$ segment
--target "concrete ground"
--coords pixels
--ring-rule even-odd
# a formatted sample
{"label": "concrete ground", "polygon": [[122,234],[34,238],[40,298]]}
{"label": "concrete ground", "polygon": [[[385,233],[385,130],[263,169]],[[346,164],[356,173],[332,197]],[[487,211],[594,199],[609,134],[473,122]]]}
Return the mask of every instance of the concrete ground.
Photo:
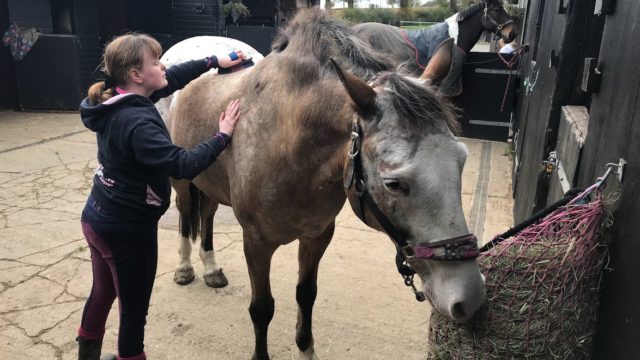
{"label": "concrete ground", "polygon": [[[89,255],[79,224],[80,213],[90,187],[96,155],[95,137],[81,123],[77,113],[31,113],[0,111],[0,359],[77,359],[77,345],[74,340],[85,299],[92,285]],[[314,313],[315,350],[321,359],[425,359],[430,305],[416,302],[395,270],[393,246],[386,237],[362,224],[348,207],[339,214],[335,236],[320,266],[318,297]],[[253,351],[253,331],[248,312],[250,289],[242,248],[241,230],[229,208],[221,207],[216,218],[214,242],[218,264],[224,268],[230,284],[222,289],[207,288],[202,279],[202,264],[193,252],[197,279],[188,286],[178,286],[172,280],[177,258],[177,215],[173,206],[161,221],[159,233],[159,265],[148,317],[145,349],[150,359],[248,359]],[[512,206],[510,160],[507,143],[463,139],[471,152],[464,170],[463,203],[470,229],[485,241],[510,227]],[[295,285],[297,274],[296,243],[280,248],[274,257],[271,276],[276,312],[270,327],[269,347],[273,359],[298,358],[294,339],[296,318]],[[107,326],[104,350],[115,350],[117,330],[117,308],[114,304]]]}

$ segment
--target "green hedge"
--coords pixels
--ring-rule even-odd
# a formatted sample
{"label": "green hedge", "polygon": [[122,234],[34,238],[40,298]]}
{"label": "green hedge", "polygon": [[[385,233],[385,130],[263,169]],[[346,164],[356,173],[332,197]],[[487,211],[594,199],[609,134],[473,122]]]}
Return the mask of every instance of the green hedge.
{"label": "green hedge", "polygon": [[350,9],[337,9],[331,10],[332,15],[342,19],[351,24],[367,22],[378,22],[398,26],[401,20],[406,21],[441,22],[453,14],[446,8],[437,6],[427,7],[411,8],[404,11],[397,9],[380,8],[368,9],[360,9],[356,8]]}

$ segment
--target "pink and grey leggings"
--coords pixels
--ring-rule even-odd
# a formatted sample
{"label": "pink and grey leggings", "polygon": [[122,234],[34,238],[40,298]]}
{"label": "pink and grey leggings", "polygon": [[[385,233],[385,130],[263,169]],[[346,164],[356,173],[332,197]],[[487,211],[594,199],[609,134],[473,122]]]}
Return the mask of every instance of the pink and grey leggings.
{"label": "pink and grey leggings", "polygon": [[89,204],[83,214],[82,228],[91,253],[93,276],[93,286],[86,302],[78,335],[92,340],[102,340],[105,330],[105,323],[114,300],[118,297],[120,318],[118,337],[118,359],[145,359],[144,346],[144,331],[149,303],[157,267],[157,222],[142,225],[105,223],[96,220],[96,209],[89,209]]}

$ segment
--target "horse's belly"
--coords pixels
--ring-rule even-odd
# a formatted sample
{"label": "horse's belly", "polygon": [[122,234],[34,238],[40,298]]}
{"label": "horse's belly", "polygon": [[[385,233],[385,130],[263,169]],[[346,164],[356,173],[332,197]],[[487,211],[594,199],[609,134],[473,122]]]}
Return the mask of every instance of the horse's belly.
{"label": "horse's belly", "polygon": [[226,162],[229,160],[224,151],[209,168],[193,179],[193,183],[213,201],[217,203],[229,206],[231,204],[229,190],[229,179],[226,167]]}
{"label": "horse's belly", "polygon": [[238,219],[245,231],[256,232],[255,236],[281,243],[289,242],[302,237],[312,237],[319,236],[333,221],[344,205],[346,198],[341,186],[332,186],[323,189],[291,196],[289,192],[284,190],[275,193],[271,196],[254,198],[250,197],[245,197],[241,199],[233,198],[232,202]]}

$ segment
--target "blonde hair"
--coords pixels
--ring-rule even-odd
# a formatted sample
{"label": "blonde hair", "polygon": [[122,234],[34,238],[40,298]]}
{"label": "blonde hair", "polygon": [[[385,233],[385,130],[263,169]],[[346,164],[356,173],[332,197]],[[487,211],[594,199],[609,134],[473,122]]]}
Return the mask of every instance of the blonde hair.
{"label": "blonde hair", "polygon": [[[101,66],[104,73],[112,79],[116,85],[122,85],[126,83],[130,69],[140,69],[143,63],[144,51],[148,51],[154,57],[159,58],[162,52],[162,48],[158,41],[149,35],[140,33],[132,33],[130,34],[122,35],[115,38],[108,43],[105,49]],[[88,96],[90,103],[95,104],[103,102],[107,100],[115,95],[114,89],[105,87],[105,81],[99,81],[91,86],[88,91]]]}

